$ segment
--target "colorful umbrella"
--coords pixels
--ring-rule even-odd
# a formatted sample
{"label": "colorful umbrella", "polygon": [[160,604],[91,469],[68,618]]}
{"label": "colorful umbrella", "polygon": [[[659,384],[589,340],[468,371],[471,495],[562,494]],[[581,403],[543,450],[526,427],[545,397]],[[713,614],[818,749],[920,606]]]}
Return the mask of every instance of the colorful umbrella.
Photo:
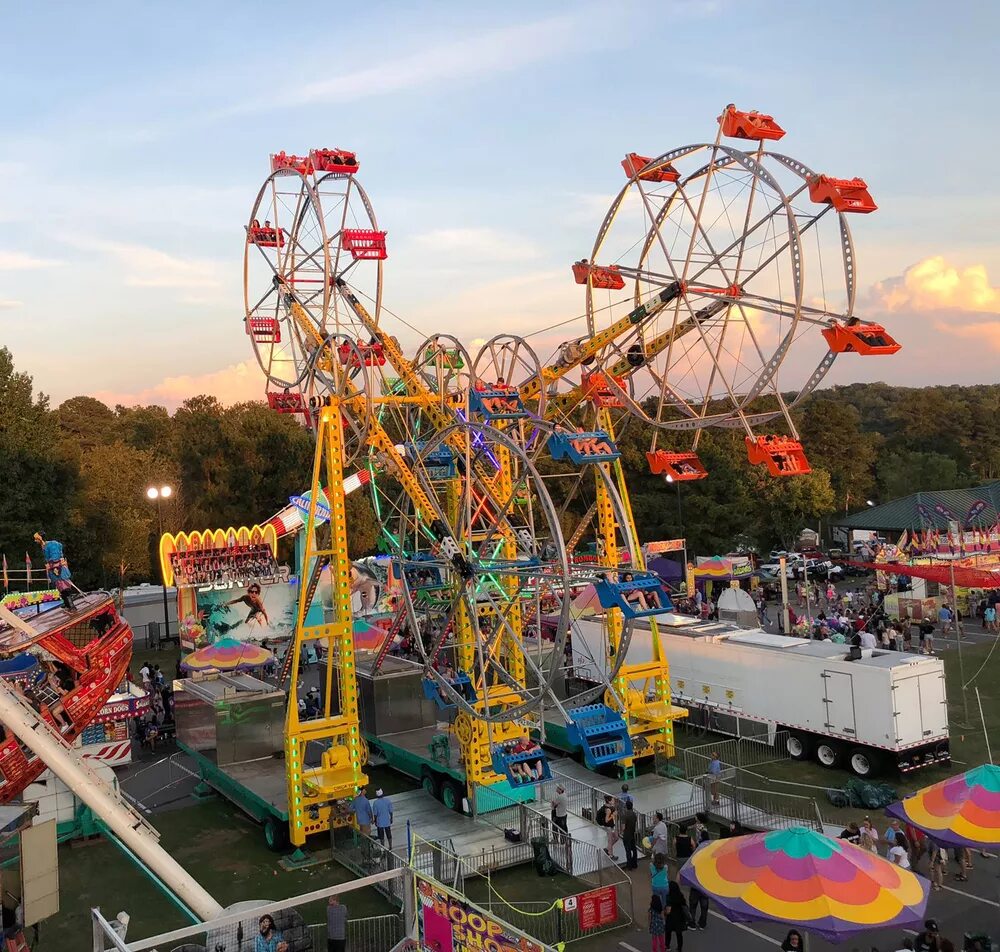
{"label": "colorful umbrella", "polygon": [[927,787],[904,799],[889,806],[886,812],[921,829],[942,846],[985,848],[1000,847],[1000,766],[984,765]]}
{"label": "colorful umbrella", "polygon": [[273,654],[255,643],[245,642],[230,638],[223,638],[210,645],[201,648],[189,654],[181,663],[182,667],[190,671],[234,671],[243,669],[260,667],[272,659]]}
{"label": "colorful umbrella", "polygon": [[679,873],[682,881],[713,897],[731,921],[769,920],[800,927],[832,941],[840,941],[867,929],[886,927],[901,927],[923,920],[930,883],[884,859],[843,840],[834,839],[801,826],[789,829],[718,840],[702,845]]}

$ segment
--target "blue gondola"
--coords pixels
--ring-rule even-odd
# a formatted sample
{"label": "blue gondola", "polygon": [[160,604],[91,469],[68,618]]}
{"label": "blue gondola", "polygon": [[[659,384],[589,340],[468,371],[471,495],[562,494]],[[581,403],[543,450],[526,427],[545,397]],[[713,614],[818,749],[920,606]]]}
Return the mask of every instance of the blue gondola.
{"label": "blue gondola", "polygon": [[572,746],[581,748],[587,766],[594,769],[602,765],[619,762],[632,757],[634,753],[633,744],[624,719],[615,711],[603,704],[592,704],[569,710],[570,721],[567,727],[567,737]]}
{"label": "blue gondola", "polygon": [[550,436],[547,444],[553,460],[568,459],[576,465],[607,462],[618,459],[621,454],[607,433],[602,431],[579,432],[557,431]]}
{"label": "blue gondola", "polygon": [[[422,681],[424,697],[434,702],[441,711],[448,713],[453,712],[457,706],[442,696],[438,681],[434,677],[425,676]],[[469,677],[464,671],[458,671],[454,679],[447,682],[470,703],[476,703],[477,695]]]}
{"label": "blue gondola", "polygon": [[[534,750],[512,753],[509,749],[513,744],[498,744],[491,751],[493,771],[504,775],[512,786],[525,786],[551,779],[551,773],[546,754],[538,744]],[[527,771],[516,767],[520,764],[526,765]]]}
{"label": "blue gondola", "polygon": [[522,418],[529,416],[517,391],[512,389],[485,388],[481,389],[477,387],[469,390],[470,408],[472,412],[480,415],[487,420],[506,420]]}
{"label": "blue gondola", "polygon": [[440,445],[429,453],[425,453],[426,441],[404,443],[405,457],[412,463],[419,463],[427,473],[428,478],[433,480],[454,478],[456,474],[455,460],[451,450],[446,446]]}
{"label": "blue gondola", "polygon": [[660,578],[652,573],[636,573],[631,577],[618,582],[613,582],[605,578],[595,582],[594,586],[601,606],[606,609],[619,608],[625,617],[631,619],[651,616],[674,610],[674,606]]}

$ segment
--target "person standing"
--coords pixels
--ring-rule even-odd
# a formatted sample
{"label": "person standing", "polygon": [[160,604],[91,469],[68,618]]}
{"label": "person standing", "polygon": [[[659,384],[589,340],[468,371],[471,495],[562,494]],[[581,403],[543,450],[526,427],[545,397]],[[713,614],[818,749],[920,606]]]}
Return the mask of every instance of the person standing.
{"label": "person standing", "polygon": [[709,908],[709,900],[707,895],[695,886],[691,886],[689,892],[688,900],[692,922],[692,929],[705,931],[707,928]]}
{"label": "person standing", "polygon": [[347,907],[340,903],[337,895],[333,895],[328,898],[327,915],[327,952],[346,952],[346,931],[348,912]]}
{"label": "person standing", "polygon": [[151,687],[151,671],[148,662],[144,662],[139,672],[143,688],[149,694]]}
{"label": "person standing", "polygon": [[661,898],[654,894],[651,898],[649,910],[649,932],[651,939],[651,952],[666,952],[665,937],[665,923]]}
{"label": "person standing", "polygon": [[622,819],[622,839],[625,852],[625,869],[638,869],[636,833],[638,816],[634,809],[631,797],[625,804]]}
{"label": "person standing", "polygon": [[673,935],[676,934],[677,939],[676,948],[677,952],[683,952],[683,934],[687,927],[689,912],[687,908],[687,904],[679,885],[675,880],[669,882],[667,901],[665,905],[666,945],[670,948]]}
{"label": "person standing", "polygon": [[597,819],[598,825],[606,830],[607,840],[605,851],[608,856],[613,858],[615,845],[618,839],[617,824],[617,813],[615,809],[613,796],[605,794],[603,806],[599,809]]}
{"label": "person standing", "polygon": [[665,909],[671,883],[666,863],[666,857],[661,854],[654,854],[650,869],[652,894],[659,898]]}
{"label": "person standing", "polygon": [[371,805],[373,817],[376,825],[377,838],[380,844],[387,843],[389,850],[392,850],[392,833],[391,828],[393,820],[393,806],[390,798],[383,795],[383,791],[380,787],[376,792],[376,799]]}
{"label": "person standing", "polygon": [[662,856],[665,860],[668,852],[668,829],[662,812],[655,813],[656,821],[651,832],[652,846],[652,851],[654,859],[658,855]]}
{"label": "person standing", "polygon": [[712,751],[711,758],[708,768],[712,805],[720,805],[719,792],[719,779],[722,772],[722,764],[718,752]]}
{"label": "person standing", "polygon": [[350,809],[354,816],[361,834],[365,836],[370,836],[373,817],[372,805],[367,796],[367,788],[361,788],[351,803]]}
{"label": "person standing", "polygon": [[568,805],[564,785],[558,784],[556,787],[556,791],[550,802],[552,808],[551,815],[553,825],[556,829],[560,830],[563,836],[568,836]]}

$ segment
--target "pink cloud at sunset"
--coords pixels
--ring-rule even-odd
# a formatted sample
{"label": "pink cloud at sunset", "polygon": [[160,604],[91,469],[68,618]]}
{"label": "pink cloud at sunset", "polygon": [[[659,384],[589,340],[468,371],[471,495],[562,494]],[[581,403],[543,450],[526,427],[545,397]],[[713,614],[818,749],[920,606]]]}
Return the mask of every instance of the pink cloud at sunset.
{"label": "pink cloud at sunset", "polygon": [[1000,289],[991,285],[985,265],[975,264],[962,269],[950,264],[943,256],[939,255],[921,261],[906,269],[902,275],[879,281],[871,288],[869,305],[888,312],[913,311],[939,311],[945,309],[977,312],[1000,313]]}
{"label": "pink cloud at sunset", "polygon": [[187,398],[202,394],[214,395],[221,403],[228,405],[246,401],[263,399],[264,389],[264,378],[258,366],[250,362],[242,362],[202,374],[169,376],[151,387],[134,392],[97,391],[91,395],[110,406],[121,405],[162,405],[172,412]]}

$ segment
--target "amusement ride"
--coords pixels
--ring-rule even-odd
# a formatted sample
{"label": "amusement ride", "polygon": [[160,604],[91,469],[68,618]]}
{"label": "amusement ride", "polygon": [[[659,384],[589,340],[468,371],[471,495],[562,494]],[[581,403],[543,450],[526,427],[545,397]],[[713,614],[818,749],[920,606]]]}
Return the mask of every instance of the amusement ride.
{"label": "amusement ride", "polygon": [[[429,336],[408,356],[386,326],[381,289],[388,239],[358,178],[359,158],[345,149],[314,150],[305,156],[275,155],[246,227],[244,324],[267,380],[268,404],[278,412],[297,414],[316,434],[317,450],[304,533],[299,621],[288,671],[295,685],[305,644],[324,641],[331,659],[323,713],[305,723],[288,704],[286,760],[292,843],[337,821],[333,805],[362,787],[365,752],[357,706],[359,661],[351,638],[351,572],[344,515],[344,474],[370,490],[390,568],[389,618],[384,646],[365,662],[367,676],[376,677],[394,638],[405,632],[421,662],[424,692],[452,722],[470,800],[476,788],[500,786],[513,796],[524,783],[523,762],[548,775],[541,743],[578,750],[592,769],[614,763],[628,777],[638,759],[673,750],[672,721],[686,713],[671,704],[668,661],[658,649],[654,617],[673,608],[661,580],[645,569],[616,434],[629,423],[649,429],[649,471],[677,482],[709,477],[697,453],[700,436],[708,426],[743,432],[749,461],[779,478],[810,472],[791,412],[819,384],[840,353],[891,354],[900,348],[883,327],[855,316],[856,262],[847,216],[876,210],[864,180],[832,178],[767,147],[785,134],[772,117],[729,106],[721,113],[715,141],[678,147],[651,159],[631,152],[622,163],[626,181],[601,224],[590,255],[572,264],[572,275],[585,291],[585,309],[552,359],[542,360],[525,338],[501,334],[473,353],[449,333]],[[576,599],[591,586],[603,610],[605,680],[577,682],[564,661]],[[627,663],[630,630],[640,617],[653,628],[654,658],[643,665]],[[306,624],[322,571],[329,566],[333,609],[322,623]],[[321,765],[306,769],[303,750],[310,740],[327,744]],[[815,369],[789,383],[813,353]],[[765,429],[777,421],[787,433]]]}

